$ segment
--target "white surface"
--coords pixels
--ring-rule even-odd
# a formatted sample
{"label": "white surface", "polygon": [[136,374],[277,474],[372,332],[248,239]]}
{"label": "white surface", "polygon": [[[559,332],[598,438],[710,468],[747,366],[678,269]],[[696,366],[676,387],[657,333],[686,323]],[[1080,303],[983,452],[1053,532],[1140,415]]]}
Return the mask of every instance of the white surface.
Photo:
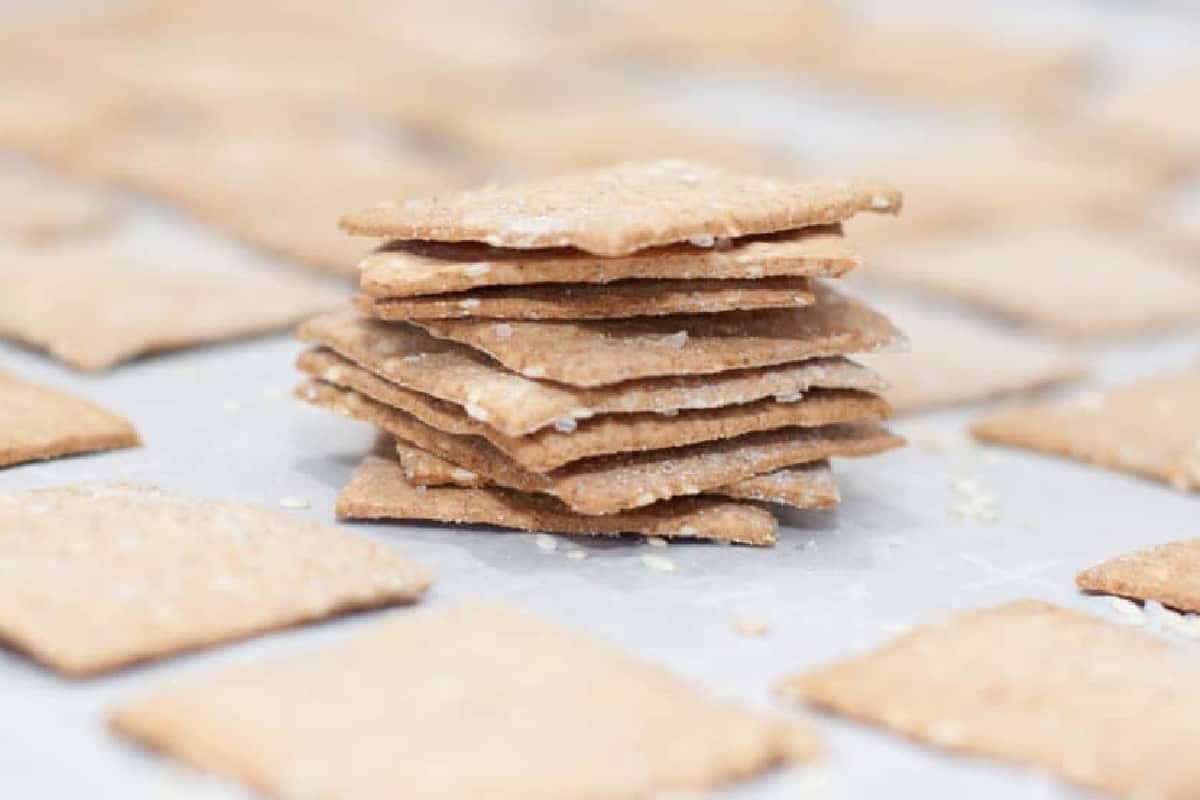
{"label": "white surface", "polygon": [[[479,597],[500,600],[590,633],[682,674],[720,695],[771,706],[770,686],[791,672],[871,647],[907,626],[948,611],[1032,596],[1120,619],[1105,600],[1077,596],[1071,579],[1077,570],[1119,552],[1197,534],[1200,500],[1136,478],[1028,453],[963,445],[960,433],[973,410],[936,414],[898,424],[916,443],[905,450],[871,460],[836,464],[846,503],[834,514],[793,514],[778,546],[768,550],[675,544],[664,551],[631,541],[599,544],[576,540],[591,556],[582,562],[536,547],[534,536],[411,525],[352,525],[354,531],[387,542],[431,568],[438,575],[427,608]],[[147,441],[144,449],[0,470],[0,492],[86,480],[123,478],[154,483],[193,494],[277,506],[283,497],[304,497],[310,506],[289,513],[331,523],[334,498],[372,438],[369,430],[290,399],[296,343],[280,336],[145,360],[96,378],[75,374],[32,352],[0,344],[0,367],[92,398],[133,418]],[[400,610],[359,616],[169,660],[99,680],[69,682],[0,650],[0,798],[238,797],[240,789],[199,777],[124,743],[105,729],[105,712],[146,688],[184,673],[308,649]],[[838,719],[818,719],[831,755],[820,768],[794,770],[715,796],[734,798],[815,797],[1086,797],[1024,770],[947,756]],[[720,107],[732,122],[749,120],[806,150],[821,148],[809,131],[826,131],[824,145],[875,141],[862,131],[900,120],[916,140],[924,130],[920,113],[865,109],[862,118],[809,107],[781,109],[773,88],[747,94],[734,85],[697,84],[681,101],[698,113]],[[1183,364],[1200,356],[1195,332],[1088,349],[1103,383]],[[969,476],[997,499],[1001,519],[991,524],[957,519],[949,512],[960,500],[949,485],[953,476]],[[200,239],[161,214],[142,210],[132,232],[154,246],[200,248]],[[1072,19],[1069,8],[1104,8],[1085,29],[1107,31],[1111,42],[1134,25],[1134,3],[1066,3],[1049,19]],[[737,634],[734,624],[745,617],[765,620],[771,629],[761,638]],[[648,569],[639,557],[650,552],[668,557],[678,568],[668,575]],[[1142,27],[1124,39],[1141,42],[1155,37]]]}

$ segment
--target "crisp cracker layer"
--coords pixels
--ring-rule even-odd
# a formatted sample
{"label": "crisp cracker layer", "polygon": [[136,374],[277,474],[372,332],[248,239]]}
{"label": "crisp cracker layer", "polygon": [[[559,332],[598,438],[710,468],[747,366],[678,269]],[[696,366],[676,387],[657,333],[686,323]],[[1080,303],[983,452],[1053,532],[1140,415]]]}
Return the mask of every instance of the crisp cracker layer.
{"label": "crisp cracker layer", "polygon": [[1076,577],[1076,585],[1085,591],[1109,594],[1140,600],[1154,600],[1175,609],[1191,612],[1200,612],[1200,540],[1190,539],[1165,544],[1116,557],[1081,572]]}

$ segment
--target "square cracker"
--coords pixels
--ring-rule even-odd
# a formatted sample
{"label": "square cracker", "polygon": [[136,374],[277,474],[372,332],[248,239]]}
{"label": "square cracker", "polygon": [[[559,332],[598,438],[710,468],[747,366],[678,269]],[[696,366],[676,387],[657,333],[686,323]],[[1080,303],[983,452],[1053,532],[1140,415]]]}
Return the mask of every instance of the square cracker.
{"label": "square cracker", "polygon": [[1140,600],[1154,600],[1172,608],[1189,612],[1200,612],[1200,538],[1168,543],[1117,557],[1079,573],[1076,577],[1076,584],[1081,590],[1115,595]]}
{"label": "square cracker", "polygon": [[1030,599],[961,614],[943,623],[917,629],[874,652],[796,676],[782,685],[783,692],[818,706],[953,751],[992,757],[1045,769],[1069,781],[1123,797],[1151,797],[1178,800],[1194,797],[1200,771],[1194,759],[1180,758],[1178,749],[1196,741],[1196,721],[1200,716],[1200,669],[1192,656],[1133,629]]}
{"label": "square cracker", "polygon": [[968,403],[1043,388],[1082,377],[1086,371],[1080,360],[1059,345],[969,318],[922,311],[912,308],[889,308],[889,315],[899,323],[913,344],[909,352],[868,354],[858,357],[864,364],[876,370],[889,386],[884,395],[898,412],[909,412]]}
{"label": "square cracker", "polygon": [[1086,393],[1062,401],[1042,403],[1004,410],[977,420],[970,429],[974,436],[985,441],[1029,448],[1146,476],[1169,484],[1181,490],[1200,490],[1200,364],[1192,369],[1122,386],[1105,393]]}
{"label": "square cracker", "polygon": [[874,395],[842,390],[816,390],[793,402],[768,399],[711,410],[684,411],[670,416],[652,413],[608,415],[591,418],[564,428],[545,428],[527,436],[510,437],[470,417],[459,406],[399,387],[327,351],[314,351],[302,354],[297,363],[303,372],[327,383],[364,394],[371,399],[410,414],[430,426],[447,433],[482,437],[524,468],[543,473],[580,459],[617,453],[632,453],[680,446],[790,426],[811,427],[842,422],[875,421],[887,418],[891,410],[885,401]]}
{"label": "square cracker", "polygon": [[573,796],[601,800],[655,796],[672,789],[699,789],[753,774],[780,762],[818,757],[821,745],[810,727],[710,699],[670,673],[632,658],[616,648],[501,606],[470,605],[396,616],[330,648],[285,659],[241,666],[167,685],[119,709],[111,719],[117,731],[200,768],[237,779],[270,796],[376,799],[491,798],[495,800],[556,800]]}
{"label": "square cracker", "polygon": [[749,280],[633,280],[602,284],[549,284],[526,286],[499,286],[454,293],[402,298],[360,298],[359,307],[371,316],[386,320],[461,318],[485,318],[517,320],[559,319],[566,320],[621,318],[675,314],[715,313],[738,310],[803,307],[816,302],[807,278],[772,277]]}
{"label": "square cracker", "polygon": [[141,446],[140,437],[129,421],[86,400],[48,387],[26,381],[0,370],[0,461],[0,467],[31,461],[84,453]]}
{"label": "square cracker", "polygon": [[358,609],[418,599],[431,580],[424,571],[386,547],[330,528],[299,522],[285,513],[232,503],[191,499],[137,484],[107,483],[36,490],[0,496],[0,558],[9,566],[0,573],[0,639],[64,674],[80,676],[109,671],[126,665]]}
{"label": "square cracker", "polygon": [[776,234],[713,242],[712,246],[681,243],[646,249],[624,257],[598,258],[582,251],[566,248],[531,250],[501,249],[477,243],[392,242],[368,255],[360,262],[362,292],[373,298],[390,298],[465,291],[484,287],[555,283],[606,283],[635,279],[690,280],[713,279],[729,280],[769,277],[837,277],[860,265],[862,259],[845,244],[840,225],[810,227]]}
{"label": "square cracker", "polygon": [[370,456],[358,468],[338,498],[337,514],[344,519],[424,520],[459,524],[491,525],[519,530],[602,536],[615,536],[628,533],[676,538],[699,539],[763,546],[775,544],[777,523],[771,514],[752,505],[711,498],[677,498],[621,513],[588,516],[574,512],[557,499],[541,494],[519,492],[503,488],[450,486],[424,487],[410,483],[398,462]]}
{"label": "square cracker", "polygon": [[[778,503],[804,509],[829,509],[841,501],[828,461],[816,461],[746,478],[735,483],[709,490],[707,494],[711,495]],[[405,479],[411,484],[428,487],[449,486],[477,488],[493,485],[485,478],[440,457],[404,442],[395,442],[395,453]]]}
{"label": "square cracker", "polygon": [[1046,228],[1042,230],[934,239],[892,250],[874,263],[873,274],[932,293],[959,299],[1060,334],[1075,336],[1096,336],[1134,332],[1200,320],[1200,273],[1149,243],[1124,234],[1091,230]]}
{"label": "square cracker", "polygon": [[373,321],[348,310],[322,315],[303,324],[297,334],[302,340],[323,346],[396,384],[462,406],[472,418],[482,421],[509,436],[525,435],[555,424],[602,414],[653,412],[669,414],[684,409],[709,409],[770,397],[795,398],[814,387],[879,392],[884,385],[873,372],[840,357],[814,359],[772,367],[694,376],[658,378],[592,388],[582,388],[533,380],[510,372],[474,348],[432,337],[416,326]]}
{"label": "square cracker", "polygon": [[737,438],[663,450],[586,459],[546,474],[527,471],[481,437],[447,434],[423,423],[414,416],[326,383],[311,380],[297,388],[296,395],[305,401],[353,419],[372,423],[390,434],[482,476],[499,486],[554,495],[578,513],[605,514],[643,506],[679,495],[692,495],[785,467],[832,457],[868,455],[898,447],[904,441],[874,423],[830,425],[817,428],[788,428],[745,435]]}
{"label": "square cracker", "polygon": [[403,203],[389,203],[343,217],[342,226],[353,234],[414,240],[473,241],[513,248],[573,247],[601,256],[623,256],[648,247],[687,241],[695,237],[736,237],[838,223],[862,211],[897,213],[902,201],[899,192],[884,186],[835,181],[808,183],[747,176],[681,160],[669,159],[629,163],[504,186],[492,186]]}
{"label": "square cracker", "polygon": [[271,332],[345,301],[345,289],[286,271],[268,269],[220,272],[190,265],[177,268],[153,264],[82,243],[45,250],[10,249],[4,253],[6,285],[0,296],[0,335],[48,352],[56,358],[79,370],[102,371],[137,356]]}
{"label": "square cracker", "polygon": [[827,286],[816,285],[817,304],[802,308],[614,320],[568,321],[510,321],[504,328],[489,320],[419,320],[414,322],[436,337],[458,341],[490,355],[513,372],[579,386],[596,386],[649,377],[714,373],[901,346],[907,343],[902,333],[883,316],[861,302],[842,295]]}

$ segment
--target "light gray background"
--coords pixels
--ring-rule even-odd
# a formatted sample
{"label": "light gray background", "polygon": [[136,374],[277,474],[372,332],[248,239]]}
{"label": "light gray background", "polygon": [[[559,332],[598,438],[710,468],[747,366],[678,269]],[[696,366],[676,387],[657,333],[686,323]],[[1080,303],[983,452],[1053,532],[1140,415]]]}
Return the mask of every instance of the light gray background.
{"label": "light gray background", "polygon": [[[1117,618],[1105,600],[1080,597],[1071,586],[1076,570],[1122,551],[1198,533],[1200,499],[1134,478],[1032,454],[969,445],[961,431],[978,408],[905,419],[896,426],[914,439],[913,447],[878,458],[836,465],[846,502],[835,514],[794,514],[773,550],[673,544],[665,553],[678,571],[660,575],[640,563],[646,544],[578,542],[591,556],[580,562],[537,549],[532,536],[412,525],[352,526],[426,564],[438,575],[426,607],[482,598],[503,601],[600,637],[684,675],[718,695],[773,706],[769,687],[791,672],[874,646],[906,626],[949,611],[1031,596]],[[0,367],[95,399],[132,417],[146,439],[145,449],[0,470],[0,491],[87,480],[122,478],[155,483],[196,495],[275,505],[285,496],[303,497],[311,504],[297,516],[331,523],[334,498],[372,438],[364,427],[303,406],[289,396],[298,344],[281,336],[144,360],[99,377],[80,376],[31,351],[0,344]],[[399,610],[366,615],[260,638],[90,681],[68,682],[0,650],[0,797],[76,798],[239,797],[239,788],[198,776],[128,745],[105,730],[106,711],[152,686],[186,673],[312,649]],[[706,75],[684,80],[647,76],[655,90],[685,111],[736,126],[747,122],[803,152],[836,155],[888,147],[935,146],[959,126],[995,123],[735,77]],[[783,773],[715,796],[733,798],[816,797],[1087,797],[1024,770],[943,755],[838,719],[818,718],[831,755],[822,766]],[[1036,35],[1099,42],[1116,79],[1141,79],[1179,58],[1198,17],[1192,4],[1097,2],[999,3],[969,13]],[[1082,353],[1098,370],[1094,383],[1108,383],[1188,363],[1200,356],[1195,332],[1088,347]],[[148,203],[139,203],[125,234],[147,253],[168,254],[182,248],[220,263],[249,257],[245,252]],[[1002,516],[993,523],[956,519],[951,478],[966,476],[995,496]],[[771,627],[766,637],[743,637],[733,627],[742,618],[764,619]]]}

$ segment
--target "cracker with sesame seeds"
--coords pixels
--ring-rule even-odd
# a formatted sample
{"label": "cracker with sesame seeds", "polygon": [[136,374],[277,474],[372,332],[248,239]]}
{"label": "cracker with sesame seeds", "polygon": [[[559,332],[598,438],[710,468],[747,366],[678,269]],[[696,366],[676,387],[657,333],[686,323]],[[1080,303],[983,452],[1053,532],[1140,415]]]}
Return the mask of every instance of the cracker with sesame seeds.
{"label": "cracker with sesame seeds", "polygon": [[520,530],[599,536],[638,534],[687,539],[699,539],[768,547],[776,542],[777,523],[770,513],[748,504],[713,498],[681,497],[622,512],[599,515],[580,515],[552,496],[495,487],[441,486],[424,487],[412,484],[398,462],[370,456],[360,465],[338,498],[337,513],[341,519],[372,520],[422,520],[461,524],[487,525]]}
{"label": "cracker with sesame seeds", "polygon": [[1194,657],[1164,641],[1127,627],[1030,599],[955,615],[947,621],[919,628],[871,653],[810,671],[787,680],[780,688],[783,694],[951,751],[997,758],[1046,770],[1070,782],[1124,797],[1191,798],[1200,782],[1200,768],[1192,759],[1178,757],[1180,745],[1195,741],[1200,708],[1200,669]]}
{"label": "cracker with sesame seeds", "polygon": [[621,454],[582,460],[549,473],[535,473],[518,465],[482,437],[449,434],[427,425],[406,412],[373,401],[360,394],[319,381],[308,381],[297,388],[296,396],[313,405],[372,424],[403,441],[408,442],[489,479],[498,486],[554,495],[579,513],[605,514],[643,506],[678,495],[692,495],[785,467],[835,456],[861,456],[885,451],[901,445],[904,441],[875,423],[838,424],[812,428],[788,428],[749,434],[735,438],[664,450]]}
{"label": "cracker with sesame seeds", "polygon": [[[512,373],[472,347],[432,337],[417,327],[401,323],[388,324],[363,317],[349,310],[320,316],[303,324],[298,331],[300,339],[329,349],[397,385],[461,406],[468,414],[508,436],[522,436],[547,427],[597,415],[649,412],[668,414],[687,409],[710,409],[767,398],[798,399],[811,388],[837,388],[879,393],[885,386],[873,372],[841,357],[820,358],[769,367],[704,375],[648,379],[587,389],[535,380]],[[498,322],[497,336],[512,332],[511,324]]]}
{"label": "cracker with sesame seeds", "polygon": [[1082,362],[1067,349],[1038,338],[973,319],[907,308],[889,308],[888,312],[914,344],[908,352],[865,354],[859,357],[862,363],[876,370],[888,385],[884,395],[898,412],[911,412],[962,404],[1045,388],[1080,378],[1086,372]]}
{"label": "cracker with sesame seeds", "polygon": [[532,378],[542,378],[577,386],[593,387],[649,377],[708,374],[801,361],[807,359],[905,346],[906,338],[888,319],[863,303],[843,295],[824,285],[816,285],[817,304],[797,309],[773,309],[706,315],[683,315],[622,320],[556,321],[515,320],[507,322],[507,332],[501,336],[494,321],[466,319],[418,320],[413,322],[435,336],[471,346],[495,359],[510,370]]}
{"label": "cracker with sesame seeds", "polygon": [[1059,401],[1028,405],[1000,411],[977,420],[971,427],[972,434],[981,440],[1036,450],[1141,475],[1183,490],[1200,491],[1200,365],[1193,368],[1132,383],[1101,393],[1092,392]]}
{"label": "cracker with sesame seeds", "polygon": [[268,333],[285,327],[316,312],[337,306],[346,296],[345,289],[306,276],[268,268],[221,272],[196,265],[162,265],[131,255],[93,250],[91,245],[81,242],[45,250],[17,250],[4,254],[6,286],[0,297],[0,338],[8,338],[45,351],[76,369],[99,372],[138,356]]}
{"label": "cracker with sesame seeds", "polygon": [[368,255],[360,262],[362,292],[370,298],[393,298],[466,291],[493,286],[566,283],[604,284],[633,279],[686,280],[744,280],[768,277],[838,277],[860,265],[862,259],[846,245],[840,225],[828,225],[736,239],[699,238],[699,244],[679,243],[647,249],[622,257],[600,258],[579,250],[566,248],[527,250],[497,248],[473,242],[452,243],[399,241],[390,243]]}
{"label": "cracker with sesame seeds", "polygon": [[141,440],[133,425],[126,419],[79,397],[45,386],[27,381],[0,370],[0,461],[0,467],[57,457],[140,446]]}
{"label": "cracker with sesame seeds", "polygon": [[540,430],[527,436],[510,437],[471,417],[458,406],[397,386],[328,351],[310,351],[299,356],[298,369],[324,382],[360,393],[375,401],[408,413],[430,426],[446,433],[482,437],[523,468],[543,473],[581,459],[617,453],[631,453],[681,446],[790,426],[813,427],[836,423],[886,419],[891,410],[885,401],[874,395],[846,390],[815,390],[792,402],[768,399],[709,410],[684,411],[670,416],[652,413],[605,415]]}
{"label": "cracker with sesame seeds", "polygon": [[0,599],[0,640],[66,675],[81,676],[103,673],[131,664],[359,609],[417,600],[431,581],[423,570],[385,546],[330,528],[301,522],[283,512],[226,502],[192,499],[146,486],[122,482],[58,487],[0,496]]}
{"label": "cracker with sesame seeds", "polygon": [[426,487],[455,486],[469,488],[478,488],[491,485],[487,479],[448,460],[408,443],[394,440],[386,434],[380,434],[380,446],[376,447],[374,454],[380,456],[388,456],[388,448],[392,449],[406,480],[413,485]]}
{"label": "cracker with sesame seeds", "polygon": [[496,247],[519,248],[573,247],[599,256],[624,256],[648,247],[683,242],[696,237],[737,237],[838,223],[862,211],[898,213],[901,203],[900,192],[885,186],[842,181],[800,182],[744,175],[681,160],[634,162],[501,186],[491,186],[401,203],[388,203],[343,217],[342,228],[353,234],[415,240],[483,242]]}
{"label": "cracker with sesame seeds", "polygon": [[394,616],[328,648],[276,660],[246,664],[165,685],[119,708],[110,720],[117,732],[199,768],[239,780],[269,796],[323,798],[490,798],[494,800],[649,798],[675,790],[697,790],[747,777],[787,761],[810,761],[822,755],[819,739],[809,724],[710,698],[670,672],[641,661],[608,644],[499,605],[470,604]]}
{"label": "cracker with sesame seeds", "polygon": [[1081,572],[1076,577],[1076,585],[1083,591],[1108,594],[1145,601],[1157,601],[1168,607],[1182,611],[1200,613],[1200,582],[1196,581],[1200,573],[1200,538],[1167,543],[1116,557]]}
{"label": "cracker with sesame seeds", "polygon": [[501,286],[462,292],[406,298],[361,298],[358,305],[366,314],[385,320],[476,318],[519,320],[559,319],[572,320],[621,318],[683,314],[715,313],[738,310],[804,307],[816,301],[807,278],[774,277],[751,280],[682,280],[678,281],[634,280],[603,284],[551,284],[513,287]]}

